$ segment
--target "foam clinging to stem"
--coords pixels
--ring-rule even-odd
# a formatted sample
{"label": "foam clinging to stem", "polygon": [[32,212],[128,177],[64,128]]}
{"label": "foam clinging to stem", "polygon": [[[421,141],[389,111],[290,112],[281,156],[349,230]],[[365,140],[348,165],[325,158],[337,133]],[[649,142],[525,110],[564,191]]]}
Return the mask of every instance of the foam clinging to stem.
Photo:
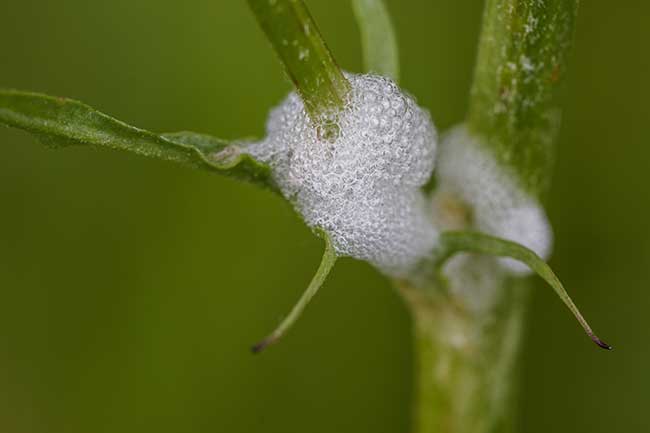
{"label": "foam clinging to stem", "polygon": [[[438,155],[438,175],[439,183],[434,199],[448,195],[456,196],[470,207],[474,228],[486,233],[522,244],[544,259],[548,258],[551,252],[553,237],[551,227],[543,208],[536,199],[523,190],[512,173],[500,165],[479,140],[467,130],[465,126],[457,126],[446,135],[440,147]],[[528,267],[511,259],[498,259],[507,270],[517,274],[530,273]]]}
{"label": "foam clinging to stem", "polygon": [[437,134],[428,112],[418,107],[412,97],[404,93],[389,79],[372,75],[345,74],[352,87],[345,109],[335,119],[337,134],[334,139],[325,139],[313,125],[299,97],[293,92],[271,112],[267,125],[267,137],[260,142],[249,145],[245,150],[256,158],[271,165],[274,178],[285,196],[292,201],[309,226],[323,229],[331,238],[337,253],[365,260],[392,276],[404,276],[435,247],[437,233],[429,215],[427,202],[420,188],[429,180],[434,166]]}

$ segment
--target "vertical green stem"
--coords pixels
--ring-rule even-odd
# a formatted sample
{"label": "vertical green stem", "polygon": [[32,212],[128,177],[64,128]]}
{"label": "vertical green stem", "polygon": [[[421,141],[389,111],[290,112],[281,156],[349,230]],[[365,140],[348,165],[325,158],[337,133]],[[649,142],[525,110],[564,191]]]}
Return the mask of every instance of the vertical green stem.
{"label": "vertical green stem", "polygon": [[524,187],[534,195],[538,195],[548,187],[554,137],[558,125],[557,113],[553,108],[553,96],[566,70],[566,63],[572,43],[578,0],[488,0],[485,7],[475,75],[471,93],[468,125],[473,132],[482,136],[497,158],[505,165],[513,169]]}
{"label": "vertical green stem", "polygon": [[[494,303],[479,309],[472,308],[466,297],[477,295],[486,288],[468,278],[469,287],[449,289],[436,283],[424,290],[402,286],[401,291],[413,314],[416,369],[413,433],[504,433],[514,431],[515,412],[513,395],[515,391],[518,351],[526,301],[526,281],[494,276],[501,281],[497,287]],[[564,72],[572,40],[578,0],[486,0],[483,24],[467,122],[469,129],[478,136],[504,168],[512,172],[531,195],[538,197],[548,187],[552,158],[552,146],[558,122],[553,105],[553,96]]]}
{"label": "vertical green stem", "polygon": [[287,73],[300,95],[313,121],[320,124],[336,114],[344,106],[350,86],[333,58],[303,0],[247,0],[259,23],[285,67]]}
{"label": "vertical green stem", "polygon": [[439,291],[437,295],[417,289],[401,286],[401,291],[413,315],[413,326],[416,380],[412,431],[416,433],[514,433],[516,405],[514,384],[517,380],[517,356],[521,338],[523,318],[528,290],[523,282],[511,279],[504,281],[500,299],[494,308],[482,312],[472,311],[463,307],[462,303]]}

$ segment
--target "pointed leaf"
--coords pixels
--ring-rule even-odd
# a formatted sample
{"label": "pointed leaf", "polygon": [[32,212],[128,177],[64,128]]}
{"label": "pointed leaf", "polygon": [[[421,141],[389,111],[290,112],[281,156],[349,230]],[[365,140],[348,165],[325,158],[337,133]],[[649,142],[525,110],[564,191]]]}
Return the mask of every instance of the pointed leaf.
{"label": "pointed leaf", "polygon": [[271,334],[263,340],[252,347],[252,352],[257,353],[278,341],[297,320],[300,316],[305,308],[318,291],[331,271],[337,259],[337,255],[329,237],[323,230],[317,233],[324,239],[326,244],[325,249],[320,265],[307,288],[292,309],[289,314]]}
{"label": "pointed leaf", "polygon": [[32,133],[45,143],[53,146],[88,145],[123,150],[154,158],[177,162],[189,166],[219,173],[275,189],[271,180],[269,167],[255,160],[249,155],[241,152],[237,146],[210,136],[186,132],[160,135],[128,125],[75,100],[13,90],[0,89],[0,124],[25,130]]}
{"label": "pointed leaf", "polygon": [[494,237],[479,232],[459,231],[457,232],[446,232],[440,235],[441,251],[437,259],[437,264],[440,265],[450,257],[459,252],[472,252],[512,258],[520,261],[527,265],[550,285],[576,318],[587,334],[601,348],[612,350],[610,346],[597,337],[568,294],[560,281],[549,266],[533,251],[519,244],[506,240]]}

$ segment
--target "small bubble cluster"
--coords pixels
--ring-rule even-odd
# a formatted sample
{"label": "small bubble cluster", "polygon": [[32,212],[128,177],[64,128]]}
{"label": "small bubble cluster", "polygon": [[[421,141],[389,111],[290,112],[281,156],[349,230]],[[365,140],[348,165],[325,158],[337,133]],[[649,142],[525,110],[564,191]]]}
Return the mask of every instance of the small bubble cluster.
{"label": "small bubble cluster", "polygon": [[312,123],[299,96],[292,92],[268,117],[266,139],[250,145],[244,150],[272,167],[274,179],[283,193],[294,205],[309,226],[321,228],[328,233],[339,255],[345,255],[368,261],[385,273],[395,277],[405,276],[436,245],[437,233],[429,214],[429,206],[420,188],[430,179],[434,165],[437,139],[436,130],[427,111],[422,109],[390,79],[372,75],[345,74],[352,88],[345,108],[335,119],[337,136],[325,138]]}
{"label": "small bubble cluster", "polygon": [[[543,208],[538,202],[521,188],[513,176],[509,173],[483,148],[483,144],[462,125],[450,131],[445,137],[439,149],[437,176],[439,184],[433,199],[435,204],[438,197],[446,195],[455,195],[471,208],[473,227],[488,234],[510,240],[526,246],[545,260],[551,253],[553,236],[551,227]],[[527,266],[511,259],[504,258],[498,260],[506,269],[516,274],[525,274],[530,272]]]}

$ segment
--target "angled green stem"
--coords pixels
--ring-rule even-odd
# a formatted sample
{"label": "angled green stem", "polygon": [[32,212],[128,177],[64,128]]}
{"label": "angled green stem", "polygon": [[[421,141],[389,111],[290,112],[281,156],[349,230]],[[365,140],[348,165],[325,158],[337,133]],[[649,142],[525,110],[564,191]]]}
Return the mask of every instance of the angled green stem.
{"label": "angled green stem", "polygon": [[397,82],[399,78],[399,61],[397,41],[389,12],[383,0],[353,0],[352,5],[360,30],[365,70],[371,72],[391,78]]}
{"label": "angled green stem", "polygon": [[578,5],[578,0],[487,0],[484,13],[482,31],[470,102],[468,125],[473,132],[482,136],[495,155],[503,164],[512,168],[526,189],[534,195],[538,195],[548,187],[553,152],[552,147],[558,124],[558,112],[553,109],[553,96],[565,73],[567,60],[571,48]]}
{"label": "angled green stem", "polygon": [[549,284],[575,317],[592,341],[600,347],[609,350],[613,348],[600,339],[592,330],[590,326],[572,300],[560,281],[549,266],[531,250],[519,244],[477,232],[458,231],[456,232],[446,232],[440,235],[441,254],[437,258],[437,265],[441,266],[450,256],[462,252],[471,252],[512,258],[522,262],[528,266]]}
{"label": "angled green stem", "polygon": [[307,306],[323,284],[336,262],[337,256],[334,248],[329,237],[321,230],[320,234],[324,239],[326,244],[324,253],[319,266],[316,272],[308,286],[290,312],[270,335],[252,347],[253,353],[258,353],[267,347],[277,342],[291,327],[298,319]]}
{"label": "angled green stem", "polygon": [[312,120],[318,125],[326,121],[344,107],[350,87],[349,83],[345,78],[336,63],[307,8],[302,0],[247,0],[265,34],[284,65],[288,75],[298,91]]}

